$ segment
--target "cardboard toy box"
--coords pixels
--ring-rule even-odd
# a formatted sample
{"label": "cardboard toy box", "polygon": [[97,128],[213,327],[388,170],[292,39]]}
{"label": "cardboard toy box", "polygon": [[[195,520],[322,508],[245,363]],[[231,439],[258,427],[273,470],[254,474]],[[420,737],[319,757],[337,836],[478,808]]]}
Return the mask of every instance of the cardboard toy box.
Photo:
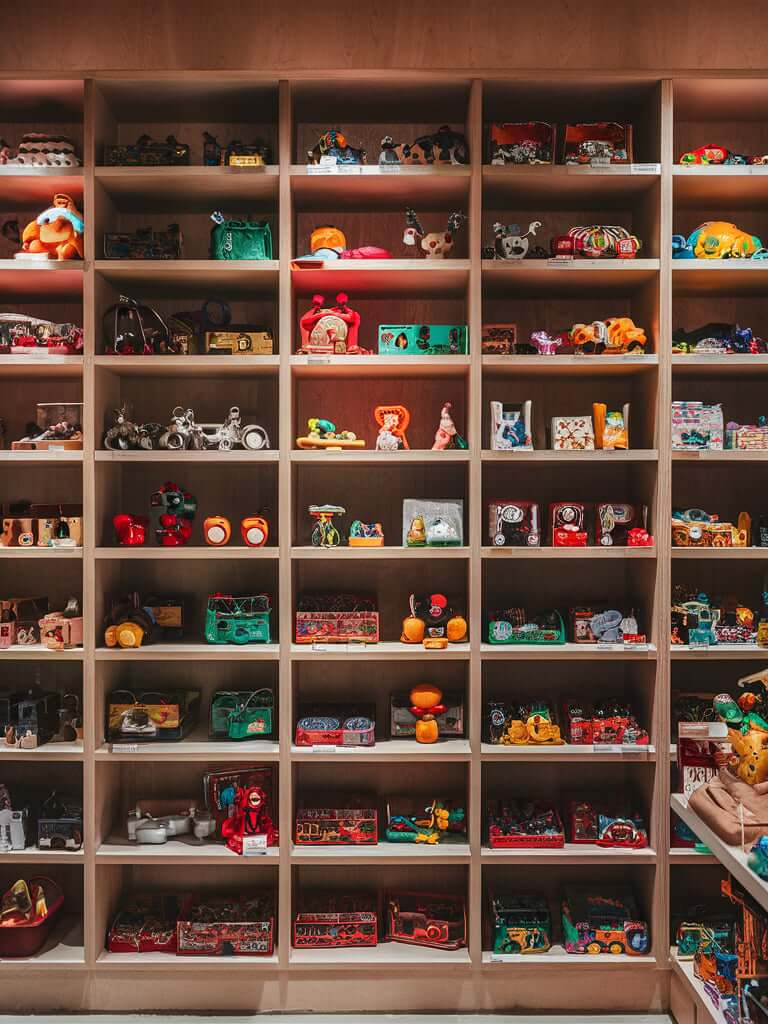
{"label": "cardboard toy box", "polygon": [[[446,711],[435,716],[438,724],[439,736],[444,737],[460,737],[464,735],[464,705],[463,698],[460,694],[450,693],[444,695],[443,702],[446,706]],[[413,737],[416,733],[416,719],[410,711],[411,703],[407,694],[395,694],[390,697],[390,730],[392,738]]]}
{"label": "cardboard toy box", "polygon": [[378,329],[378,355],[414,355],[418,356],[439,355],[467,355],[467,325],[415,324],[403,324],[399,325],[380,325]]}
{"label": "cardboard toy box", "polygon": [[107,702],[107,740],[114,741],[148,742],[179,740],[185,736],[197,721],[200,698],[200,691],[139,691],[115,690],[109,696]]}
{"label": "cardboard toy box", "polygon": [[303,895],[300,900],[300,907],[293,921],[293,948],[325,948],[375,946],[378,940],[378,924],[375,899],[367,894],[352,894],[331,893]]}
{"label": "cardboard toy box", "polygon": [[271,956],[274,948],[274,899],[272,893],[253,893],[247,896],[194,898],[180,912],[177,924],[177,956]]}
{"label": "cardboard toy box", "polygon": [[357,799],[344,798],[339,800],[340,807],[301,807],[297,810],[296,817],[294,842],[298,846],[341,845],[375,845],[378,841],[378,813],[376,807],[365,806],[372,803],[371,798]]}
{"label": "cardboard toy box", "polygon": [[205,352],[211,354],[260,355],[273,355],[273,338],[271,332],[267,331],[241,330],[233,330],[231,324],[229,330],[215,331],[207,331],[204,338]]}

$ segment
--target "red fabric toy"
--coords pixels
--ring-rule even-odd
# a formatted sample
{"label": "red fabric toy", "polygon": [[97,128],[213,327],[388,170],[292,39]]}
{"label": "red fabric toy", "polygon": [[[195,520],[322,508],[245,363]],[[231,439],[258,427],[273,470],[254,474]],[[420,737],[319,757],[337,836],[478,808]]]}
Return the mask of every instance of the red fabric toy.
{"label": "red fabric toy", "polygon": [[255,835],[267,835],[267,846],[275,846],[278,842],[278,833],[267,811],[267,795],[262,788],[255,786],[246,788],[238,788],[235,797],[233,815],[221,823],[222,836],[226,841],[227,847],[239,855],[243,854],[243,837]]}

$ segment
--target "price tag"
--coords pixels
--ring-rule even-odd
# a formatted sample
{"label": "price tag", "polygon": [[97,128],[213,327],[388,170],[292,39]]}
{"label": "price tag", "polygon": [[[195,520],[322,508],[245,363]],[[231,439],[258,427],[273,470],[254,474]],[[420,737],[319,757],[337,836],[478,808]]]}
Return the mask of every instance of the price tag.
{"label": "price tag", "polygon": [[139,752],[139,744],[135,743],[111,743],[111,752],[117,754],[121,753],[126,754],[134,754]]}
{"label": "price tag", "polygon": [[331,361],[331,357],[329,356],[313,355],[311,354],[307,356],[307,361],[308,365],[330,365]]}
{"label": "price tag", "polygon": [[[554,257],[546,259],[547,266],[551,267],[566,268],[575,266],[575,259],[571,256],[562,256],[560,257]],[[522,259],[520,262],[522,265]]]}
{"label": "price tag", "polygon": [[312,641],[312,650],[319,652],[326,652],[330,649],[328,644],[318,641]]}
{"label": "price tag", "polygon": [[600,650],[611,651],[622,650],[624,649],[622,644],[605,642],[603,641],[598,641],[596,645],[597,649]]}
{"label": "price tag", "polygon": [[596,743],[592,745],[594,753],[615,754],[623,754],[624,750],[621,744],[608,744]]}
{"label": "price tag", "polygon": [[325,164],[321,163],[307,165],[307,175],[325,175],[336,174],[339,166],[335,164]]}
{"label": "price tag", "polygon": [[636,352],[631,352],[627,353],[623,353],[620,358],[624,361],[630,361],[641,362],[646,359],[646,355],[644,353]]}
{"label": "price tag", "polygon": [[689,644],[689,650],[694,651],[707,652],[710,646],[709,643],[701,641],[694,641]]}
{"label": "price tag", "polygon": [[336,173],[340,175],[359,175],[361,172],[361,166],[353,164],[338,164]]}
{"label": "price tag", "polygon": [[337,747],[334,745],[322,745],[318,744],[311,747],[312,753],[330,753],[335,754],[337,751]]}
{"label": "price tag", "polygon": [[657,175],[661,173],[661,165],[658,163],[634,163],[630,165],[630,174],[653,174]]}
{"label": "price tag", "polygon": [[503,955],[491,953],[490,958],[490,963],[503,963],[508,962],[508,958]]}
{"label": "price tag", "polygon": [[253,856],[266,855],[267,851],[267,835],[247,835],[242,837],[242,848],[243,856]]}
{"label": "price tag", "polygon": [[378,172],[382,174],[399,174],[401,171],[401,164],[380,164],[378,170]]}

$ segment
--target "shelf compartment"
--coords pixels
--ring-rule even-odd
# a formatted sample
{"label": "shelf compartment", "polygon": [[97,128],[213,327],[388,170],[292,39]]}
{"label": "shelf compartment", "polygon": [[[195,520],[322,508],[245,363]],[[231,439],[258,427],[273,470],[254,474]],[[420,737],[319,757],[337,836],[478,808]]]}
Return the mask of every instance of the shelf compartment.
{"label": "shelf compartment", "polygon": [[3,197],[4,209],[17,211],[30,209],[36,209],[36,213],[50,205],[52,196],[58,193],[63,193],[72,197],[80,211],[83,207],[84,172],[82,167],[42,167],[3,165],[0,169],[0,191]]}
{"label": "shelf compartment", "polygon": [[[217,291],[234,289],[261,295],[274,293],[277,285],[279,263],[275,261],[264,261],[192,259],[168,260],[109,260],[99,259],[94,262],[95,271],[118,288],[124,289],[128,287],[141,290],[143,294],[148,294],[148,285],[155,291],[184,290],[188,292],[192,289]],[[0,287],[3,281],[0,262]]]}
{"label": "shelf compartment", "polygon": [[83,376],[83,356],[49,356],[41,357],[13,355],[0,355],[0,379],[35,378],[50,376],[60,379],[79,378]]}
{"label": "shelf compartment", "polygon": [[657,656],[656,644],[649,643],[646,648],[635,649],[630,646],[624,647],[618,644],[600,647],[596,644],[582,644],[568,643],[561,645],[496,645],[481,643],[481,658],[489,660],[526,660],[533,656],[543,660],[623,659],[632,660],[655,660]]}
{"label": "shelf compartment", "polygon": [[368,356],[340,356],[318,357],[295,355],[290,357],[290,364],[294,378],[352,378],[356,380],[374,378],[405,378],[410,379],[462,377],[469,373],[470,356],[401,357],[376,355]]}
{"label": "shelf compartment", "polygon": [[718,644],[705,648],[691,648],[687,645],[675,645],[670,647],[670,657],[673,661],[678,660],[705,660],[709,659],[726,660],[749,660],[760,659],[764,661],[766,657],[765,649],[756,645],[740,644]]}
{"label": "shelf compartment", "polygon": [[245,206],[254,201],[257,205],[277,200],[279,168],[274,164],[261,167],[207,166],[153,166],[139,167],[97,166],[94,173],[96,181],[121,208],[138,207],[142,212],[155,207],[166,210],[168,202],[173,206],[180,203],[187,209],[192,208],[207,212],[217,204]]}
{"label": "shelf compartment", "polygon": [[4,973],[11,976],[18,971],[26,972],[75,971],[79,968],[85,968],[84,929],[82,918],[75,915],[65,915],[55,925],[48,940],[37,954],[29,958],[12,958],[0,960],[0,977]]}
{"label": "shelf compartment", "polygon": [[768,197],[768,168],[760,165],[696,165],[684,166],[679,164],[672,167],[674,202],[676,207],[701,209],[705,207],[752,210],[763,205]]}
{"label": "shelf compartment", "polygon": [[556,164],[544,165],[483,165],[482,172],[485,205],[497,205],[521,200],[527,205],[562,207],[569,204],[580,211],[589,207],[609,210],[625,208],[628,203],[633,203],[658,186],[661,172],[660,164],[635,164],[601,167],[577,166]]}
{"label": "shelf compartment", "polygon": [[0,259],[0,297],[5,304],[38,300],[42,294],[55,301],[80,299],[83,291],[84,271],[87,264],[83,261],[64,261],[50,260],[46,263],[7,259]]}
{"label": "shelf compartment", "polygon": [[722,840],[690,809],[684,795],[677,793],[671,793],[671,809],[690,827],[701,841],[705,843],[719,863],[741,884],[764,909],[768,908],[768,883],[753,872],[747,865],[748,853],[743,852],[740,847],[731,847]]}
{"label": "shelf compartment", "polygon": [[468,284],[470,260],[450,258],[446,260],[395,259],[347,260],[327,261],[317,268],[293,269],[291,273],[295,296],[310,297],[316,293],[328,296],[342,290],[355,298],[399,295],[436,298],[449,296],[462,297]]}
{"label": "shelf compartment", "polygon": [[535,297],[557,295],[571,296],[589,294],[602,297],[627,294],[640,289],[654,281],[660,270],[659,259],[578,259],[556,262],[552,260],[520,260],[516,261],[482,260],[483,283],[495,294],[504,293],[513,296]]}
{"label": "shelf compartment", "polygon": [[[753,261],[749,260],[693,259],[689,260],[682,259],[672,261],[672,278],[673,294],[681,296],[764,296],[768,284],[768,265],[762,260]],[[691,230],[696,226],[691,222]]]}
{"label": "shelf compartment", "polygon": [[[468,205],[469,184],[471,171],[469,165],[393,165],[383,166],[375,164],[340,166],[329,171],[304,164],[294,164],[290,171],[290,182],[295,208],[315,210],[339,210],[364,208],[368,210],[391,209],[395,206],[413,206],[417,211],[449,208],[466,209]],[[352,135],[346,130],[346,138],[352,142]]]}
{"label": "shelf compartment", "polygon": [[673,973],[681,980],[688,993],[693,999],[696,1005],[696,1019],[699,1024],[727,1024],[723,1012],[714,1007],[709,995],[705,990],[703,984],[695,975],[693,961],[682,961],[677,958],[675,945],[670,949],[670,960]]}
{"label": "shelf compartment", "polygon": [[53,762],[82,761],[84,756],[84,747],[82,741],[73,741],[71,742],[50,742],[33,749],[26,749],[4,746],[0,747],[0,762],[12,760],[29,761],[35,762],[39,759],[48,763]]}
{"label": "shelf compartment", "polygon": [[317,763],[358,761],[365,763],[419,763],[468,762],[471,758],[470,742],[465,739],[445,739],[433,744],[421,744],[413,739],[377,740],[376,745],[369,747],[329,747],[327,751],[317,747],[305,747],[291,746],[291,759],[295,762],[312,764]]}
{"label": "shelf compartment", "polygon": [[672,369],[675,376],[706,377],[711,376],[717,379],[740,377],[750,378],[757,374],[764,375],[768,373],[768,354],[750,355],[729,354],[725,356],[687,355],[672,355]]}
{"label": "shelf compartment", "polygon": [[581,970],[585,968],[590,969],[608,968],[629,970],[633,971],[637,968],[654,969],[659,966],[655,957],[649,955],[639,956],[631,956],[627,954],[596,956],[568,954],[561,944],[555,944],[544,954],[533,956],[529,954],[498,954],[487,951],[482,952],[482,963],[484,967],[497,967],[501,965],[519,965],[528,968],[549,968],[556,967],[562,970],[569,967]]}
{"label": "shelf compartment", "polygon": [[[279,356],[220,356],[202,355],[180,356],[145,356],[97,355],[93,361],[97,369],[127,377],[199,377],[203,375],[224,376],[250,377],[277,376],[279,369]],[[0,371],[4,364],[0,363]]]}
{"label": "shelf compartment", "polygon": [[505,746],[486,743],[481,743],[481,754],[483,762],[502,762],[507,761],[511,763],[526,762],[571,761],[577,762],[594,761],[640,762],[656,760],[656,748],[652,745],[641,747],[624,747],[620,750],[596,749],[592,744],[563,744],[559,746]]}
{"label": "shelf compartment", "polygon": [[597,377],[610,376],[623,376],[651,372],[658,369],[658,355],[650,353],[646,355],[604,356],[577,356],[573,355],[553,356],[482,356],[483,372],[499,376],[522,377],[572,377],[584,375]]}

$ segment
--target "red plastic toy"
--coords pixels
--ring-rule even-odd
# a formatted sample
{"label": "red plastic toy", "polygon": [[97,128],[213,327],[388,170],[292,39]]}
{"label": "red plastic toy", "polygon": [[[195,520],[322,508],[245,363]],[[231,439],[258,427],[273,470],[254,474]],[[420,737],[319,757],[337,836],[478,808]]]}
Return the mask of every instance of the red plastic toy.
{"label": "red plastic toy", "polygon": [[278,842],[278,833],[267,810],[267,794],[261,787],[253,786],[246,788],[237,788],[234,804],[234,813],[222,822],[221,829],[222,836],[226,841],[227,847],[239,855],[243,854],[244,838],[250,836],[267,835],[267,846],[275,846]]}
{"label": "red plastic toy", "polygon": [[348,306],[348,296],[341,291],[336,297],[336,305],[325,305],[324,296],[317,294],[312,297],[313,306],[300,319],[301,345],[300,354],[330,355],[335,354],[372,354],[370,350],[362,349],[358,346],[359,314]]}
{"label": "red plastic toy", "polygon": [[146,533],[149,523],[146,517],[121,512],[113,517],[113,524],[118,542],[122,546],[140,546],[146,543]]}

